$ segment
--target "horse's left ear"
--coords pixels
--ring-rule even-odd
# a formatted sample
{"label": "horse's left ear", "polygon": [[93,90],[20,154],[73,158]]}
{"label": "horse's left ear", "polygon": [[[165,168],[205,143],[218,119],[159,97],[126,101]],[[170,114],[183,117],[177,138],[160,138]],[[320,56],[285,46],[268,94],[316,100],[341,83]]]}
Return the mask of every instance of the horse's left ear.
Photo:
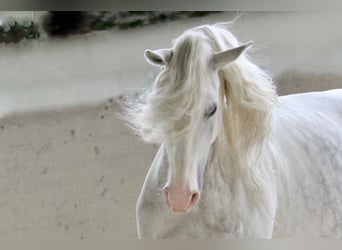
{"label": "horse's left ear", "polygon": [[166,49],[151,50],[149,49],[145,50],[145,59],[151,64],[157,66],[161,65],[165,65],[169,64],[170,61],[173,53],[171,48],[168,48]]}
{"label": "horse's left ear", "polygon": [[225,66],[234,61],[247,49],[251,46],[253,45],[253,41],[249,41],[241,46],[231,49],[225,50],[225,51],[213,54],[212,59],[213,64],[216,69],[219,69]]}

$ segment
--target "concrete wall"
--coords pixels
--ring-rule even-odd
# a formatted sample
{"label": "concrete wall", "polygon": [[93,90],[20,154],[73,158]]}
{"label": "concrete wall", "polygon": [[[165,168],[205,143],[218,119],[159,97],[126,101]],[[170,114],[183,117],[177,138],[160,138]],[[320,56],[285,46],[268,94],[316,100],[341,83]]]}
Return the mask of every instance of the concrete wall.
{"label": "concrete wall", "polygon": [[[63,40],[57,39],[52,40],[46,38],[36,41],[29,41],[16,45],[0,47],[0,69],[2,69],[0,79],[0,115],[12,111],[66,105],[72,105],[100,100],[125,92],[135,92],[149,84],[154,72],[151,66],[146,63],[143,56],[143,51],[147,48],[170,47],[172,39],[181,34],[184,30],[199,24],[212,23],[231,20],[235,15],[225,13],[200,18],[155,25],[137,29],[122,31],[95,32],[87,35],[75,36]],[[275,78],[286,71],[297,70],[302,72],[329,73],[339,74],[342,64],[342,51],[341,47],[342,33],[338,32],[340,20],[338,14],[282,13],[243,13],[232,29],[241,41],[255,40],[255,46],[251,53],[256,62],[268,69]]]}
{"label": "concrete wall", "polygon": [[[139,191],[156,149],[153,145],[145,145],[126,128],[114,115],[118,110],[114,97],[121,94],[138,92],[148,86],[155,72],[144,60],[143,51],[147,48],[170,47],[170,41],[186,29],[200,24],[231,20],[234,15],[226,13],[201,18],[156,25],[132,30],[98,32],[82,36],[77,36],[64,40],[51,40],[47,39],[0,47],[0,198],[0,238],[97,238],[106,237],[135,238],[135,204]],[[255,46],[251,53],[255,61],[268,69],[279,83],[279,89],[285,93],[342,87],[340,72],[342,61],[342,35],[339,31],[340,18],[334,14],[286,13],[259,13],[243,13],[232,29],[241,41],[254,40]]]}

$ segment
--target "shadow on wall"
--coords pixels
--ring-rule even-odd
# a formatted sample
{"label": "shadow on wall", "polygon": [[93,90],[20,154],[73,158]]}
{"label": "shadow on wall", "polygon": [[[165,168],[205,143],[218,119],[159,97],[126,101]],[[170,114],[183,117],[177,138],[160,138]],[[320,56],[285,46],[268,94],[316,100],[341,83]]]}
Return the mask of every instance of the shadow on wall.
{"label": "shadow on wall", "polygon": [[279,95],[284,95],[298,93],[314,91],[321,91],[338,88],[342,88],[342,76],[331,73],[316,74],[312,73],[305,73],[294,70],[289,70],[291,71],[286,71],[275,78],[275,81],[277,86],[277,90]]}

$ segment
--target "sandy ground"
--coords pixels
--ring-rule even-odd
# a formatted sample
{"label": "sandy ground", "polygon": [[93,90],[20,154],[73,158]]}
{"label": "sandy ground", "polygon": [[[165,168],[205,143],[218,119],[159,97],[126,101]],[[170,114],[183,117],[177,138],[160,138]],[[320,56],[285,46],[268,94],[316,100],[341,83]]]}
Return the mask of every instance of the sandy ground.
{"label": "sandy ground", "polygon": [[99,238],[103,237],[120,238],[136,238],[135,213],[135,203],[145,176],[154,154],[155,148],[151,146],[143,145],[135,136],[131,135],[121,121],[116,118],[114,114],[117,110],[115,103],[109,101],[93,106],[74,107],[70,109],[18,114],[0,120],[0,160],[1,164],[0,179],[0,213],[1,217],[0,230],[0,238],[24,238],[28,239],[71,238]]}
{"label": "sandy ground", "polygon": [[277,90],[279,95],[284,95],[296,93],[315,91],[321,91],[338,88],[342,88],[342,75],[339,75],[331,73],[324,73],[320,74],[314,73],[305,73],[295,70],[286,71],[275,78],[275,82],[277,86]]}
{"label": "sandy ground", "polygon": [[[6,111],[0,114],[0,238],[48,239],[53,238],[136,238],[135,209],[136,200],[156,149],[154,145],[146,145],[130,132],[128,128],[113,114],[119,111],[115,98],[109,98],[119,85],[133,87],[135,83],[144,86],[151,76],[146,73],[153,70],[141,58],[143,49],[149,47],[156,48],[169,43],[171,38],[185,28],[193,26],[193,22],[202,23],[207,21],[187,21],[182,25],[164,24],[169,35],[154,39],[157,33],[164,29],[162,26],[150,27],[141,30],[124,33],[116,42],[120,45],[137,37],[144,37],[142,43],[132,48],[131,53],[140,59],[126,57],[122,59],[124,52],[114,59],[110,56],[105,57],[106,49],[100,46],[110,46],[113,38],[103,34],[98,37],[89,37],[84,42],[86,47],[79,47],[80,41],[72,41],[68,46],[55,42],[55,48],[44,42],[34,45],[29,52],[14,53],[15,48],[6,48],[0,61],[0,66],[9,68],[0,76],[0,108],[6,107]],[[264,44],[265,64],[274,77],[280,95],[285,94],[342,87],[340,49],[335,49],[340,43],[340,33],[336,32],[330,36],[331,41],[322,37],[316,40],[304,39],[300,26],[296,26],[292,16],[281,14],[277,16],[266,15],[262,16],[253,13],[236,24],[237,33],[245,40],[255,36],[256,44],[263,44],[266,36],[256,36],[258,26],[263,25],[263,32],[269,32],[272,38],[270,43]],[[28,111],[20,113],[14,111],[30,103],[42,105],[34,107],[39,111]],[[286,34],[278,37],[279,30],[295,33],[300,41],[292,40],[285,41]],[[40,68],[33,64],[29,59],[38,54],[45,60]],[[59,53],[74,51],[74,56],[67,60]],[[33,79],[26,79],[33,69],[38,72]],[[84,104],[70,103],[78,98],[83,98]],[[131,59],[133,63],[134,72],[127,70]],[[17,72],[21,67],[27,74],[18,76]],[[313,55],[321,58],[326,55],[324,63],[320,60],[314,60]],[[72,71],[71,67],[77,64],[78,60],[84,62]],[[314,33],[306,32],[305,37],[315,37]],[[323,31],[325,23],[316,26]],[[308,46],[309,41],[315,41],[315,46]],[[305,24],[309,27],[311,23],[304,18]],[[214,20],[219,20],[223,16],[217,15]],[[86,60],[97,58],[89,64]],[[49,53],[40,50],[47,47]],[[101,72],[102,79],[95,78]],[[93,96],[100,97],[94,103]],[[334,47],[326,47],[331,43]],[[114,73],[109,74],[114,67]],[[93,41],[97,45],[92,47]]]}

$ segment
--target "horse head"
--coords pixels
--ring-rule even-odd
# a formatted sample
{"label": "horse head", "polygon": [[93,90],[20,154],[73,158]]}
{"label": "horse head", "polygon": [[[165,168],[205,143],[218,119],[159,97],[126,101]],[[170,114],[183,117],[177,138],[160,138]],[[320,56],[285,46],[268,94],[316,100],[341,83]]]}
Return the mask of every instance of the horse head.
{"label": "horse head", "polygon": [[187,213],[200,200],[203,183],[204,170],[215,142],[222,128],[222,118],[224,106],[224,98],[225,88],[223,80],[219,74],[219,70],[236,61],[246,49],[251,46],[252,41],[237,47],[218,52],[213,51],[212,46],[204,36],[189,31],[175,41],[173,48],[145,51],[145,58],[150,64],[164,67],[164,72],[156,79],[155,91],[159,91],[157,100],[151,100],[151,105],[154,105],[155,118],[155,128],[160,131],[160,138],[165,147],[169,169],[166,182],[162,188],[162,192],[166,202],[173,212]]}

